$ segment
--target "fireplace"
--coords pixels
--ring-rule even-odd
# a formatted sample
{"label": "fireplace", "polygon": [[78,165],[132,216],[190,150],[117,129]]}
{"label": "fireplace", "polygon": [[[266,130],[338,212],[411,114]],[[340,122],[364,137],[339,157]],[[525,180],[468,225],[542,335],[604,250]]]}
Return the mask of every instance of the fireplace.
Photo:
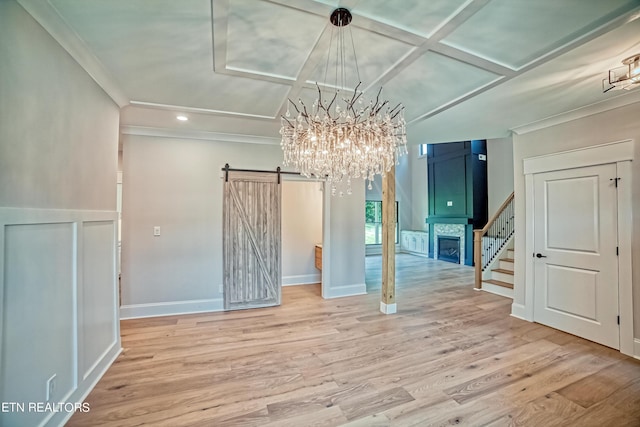
{"label": "fireplace", "polygon": [[437,259],[439,260],[451,262],[456,263],[460,263],[460,238],[451,236],[437,236],[438,242]]}

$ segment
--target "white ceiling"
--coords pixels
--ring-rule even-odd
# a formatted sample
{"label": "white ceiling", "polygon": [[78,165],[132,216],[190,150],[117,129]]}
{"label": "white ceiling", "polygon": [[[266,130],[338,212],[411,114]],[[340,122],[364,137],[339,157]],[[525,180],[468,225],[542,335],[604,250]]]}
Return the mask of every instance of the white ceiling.
{"label": "white ceiling", "polygon": [[[382,85],[385,98],[405,104],[410,143],[439,142],[507,136],[508,131],[569,111],[640,101],[639,91],[602,94],[601,82],[609,68],[620,66],[620,60],[640,51],[640,0],[335,0],[18,0],[21,4],[71,53],[122,107],[122,125],[255,135],[276,138],[287,99],[312,98],[316,90],[314,80],[322,82],[331,27],[328,17],[337,4],[353,12],[352,30],[361,78],[369,96],[373,96]],[[187,123],[175,121],[176,113],[186,113],[190,119]]]}

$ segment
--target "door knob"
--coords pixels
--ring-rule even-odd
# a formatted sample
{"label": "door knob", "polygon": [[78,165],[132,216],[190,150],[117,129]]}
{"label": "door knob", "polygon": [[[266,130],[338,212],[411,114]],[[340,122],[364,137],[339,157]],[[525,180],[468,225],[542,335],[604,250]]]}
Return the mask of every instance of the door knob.
{"label": "door knob", "polygon": [[545,256],[539,253],[538,252],[535,256],[538,258],[545,258],[548,256]]}

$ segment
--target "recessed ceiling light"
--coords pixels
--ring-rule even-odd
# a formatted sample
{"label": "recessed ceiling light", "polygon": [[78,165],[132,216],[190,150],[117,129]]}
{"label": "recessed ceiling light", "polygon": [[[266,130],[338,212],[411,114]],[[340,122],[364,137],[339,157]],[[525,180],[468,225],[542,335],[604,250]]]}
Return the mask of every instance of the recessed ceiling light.
{"label": "recessed ceiling light", "polygon": [[182,121],[188,121],[188,117],[184,115],[178,115],[176,116],[177,120]]}

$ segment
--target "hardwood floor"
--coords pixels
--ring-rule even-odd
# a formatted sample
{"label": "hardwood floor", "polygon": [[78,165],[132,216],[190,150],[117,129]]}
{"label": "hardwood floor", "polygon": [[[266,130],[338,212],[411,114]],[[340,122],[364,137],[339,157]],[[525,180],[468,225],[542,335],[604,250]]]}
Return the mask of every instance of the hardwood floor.
{"label": "hardwood floor", "polygon": [[380,257],[367,257],[368,295],[323,301],[318,285],[283,288],[283,306],[264,309],[122,321],[122,339],[124,351],[87,398],[91,412],[75,414],[67,425],[154,426],[428,426],[432,425],[511,426],[640,426],[640,362],[610,349],[553,329],[509,317],[511,299],[473,290],[473,269],[400,253],[397,258],[397,314],[386,316],[379,312]]}

